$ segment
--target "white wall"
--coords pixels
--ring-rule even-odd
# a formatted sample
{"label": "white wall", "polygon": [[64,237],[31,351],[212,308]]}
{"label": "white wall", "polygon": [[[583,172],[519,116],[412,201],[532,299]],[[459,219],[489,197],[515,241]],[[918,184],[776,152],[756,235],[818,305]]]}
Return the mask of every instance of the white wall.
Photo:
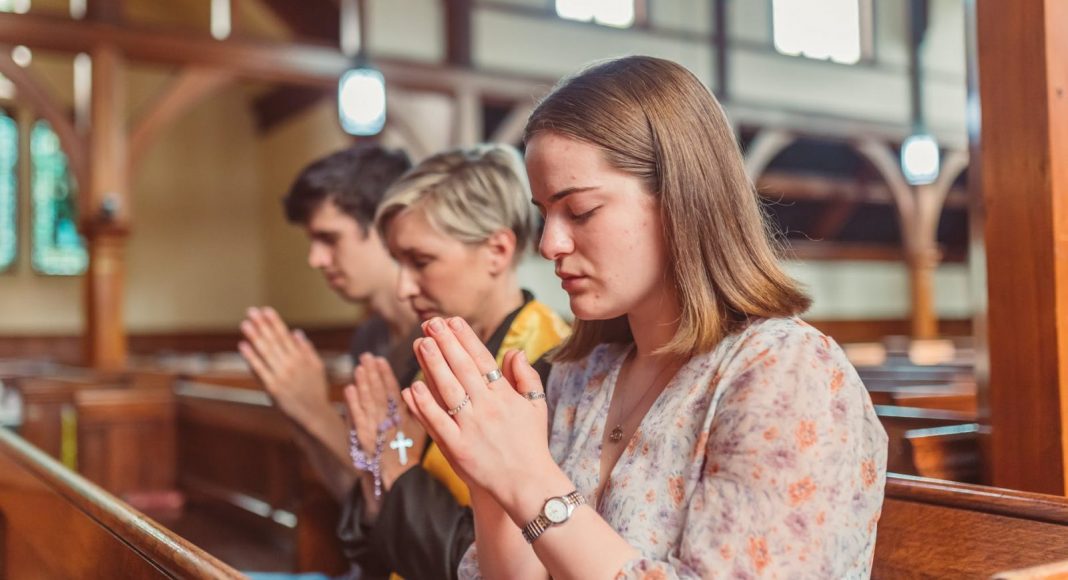
{"label": "white wall", "polygon": [[[271,303],[300,324],[345,324],[359,317],[359,309],[341,302],[305,263],[306,242],[300,231],[283,221],[279,200],[304,164],[351,142],[338,129],[331,101],[303,112],[265,136],[254,131],[247,92],[236,88],[208,100],[167,130],[150,150],[131,187],[135,224],[129,242],[126,316],[131,330],[226,329],[235,326],[247,304]],[[909,117],[904,3],[877,0],[874,63],[849,66],[778,55],[771,48],[769,0],[736,0],[729,3],[730,79],[734,102],[904,124]],[[715,51],[708,39],[713,29],[710,0],[650,0],[651,30],[619,30],[537,16],[551,13],[552,0],[477,0],[473,24],[473,58],[482,69],[554,78],[572,72],[593,60],[634,53],[654,54],[682,62],[707,83],[714,75]],[[902,263],[789,263],[789,270],[808,285],[815,298],[811,318],[878,318],[907,316],[907,279]],[[24,240],[20,265],[14,273],[0,276],[0,332],[76,332],[81,326],[81,279],[41,277],[29,271]],[[964,18],[960,0],[932,0],[929,36],[924,53],[928,66],[925,100],[932,127],[964,136]],[[371,54],[434,64],[445,58],[441,0],[372,0],[369,4]],[[443,147],[451,136],[451,108],[438,97],[396,95],[394,102],[428,150]],[[974,295],[965,266],[946,265],[936,275],[936,306],[941,317],[967,317]],[[535,260],[522,265],[521,280],[544,300],[565,312],[567,302],[549,264]],[[138,70],[130,75],[129,117],[134,119],[166,83],[173,70]],[[36,54],[34,69],[66,107],[70,102],[70,63]],[[191,13],[163,15],[169,20],[201,21],[199,8]],[[385,137],[386,143],[411,146],[408,136],[395,132]],[[138,15],[152,13],[152,2],[131,0]],[[274,22],[268,36],[280,35]],[[507,11],[491,4],[515,6]]]}
{"label": "white wall", "polygon": [[[856,319],[907,318],[910,311],[907,267],[902,263],[857,261],[813,262],[788,261],[785,265],[788,273],[804,285],[814,300],[806,318],[826,320]],[[966,318],[971,316],[973,299],[967,266],[960,264],[944,264],[938,268],[935,277],[935,310],[940,318]]]}

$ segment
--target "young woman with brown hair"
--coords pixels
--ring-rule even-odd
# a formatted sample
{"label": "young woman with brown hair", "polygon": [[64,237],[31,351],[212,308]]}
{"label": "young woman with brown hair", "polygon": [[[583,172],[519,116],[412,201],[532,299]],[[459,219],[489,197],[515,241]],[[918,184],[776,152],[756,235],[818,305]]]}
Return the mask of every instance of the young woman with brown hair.
{"label": "young woman with brown hair", "polygon": [[576,318],[573,334],[558,351],[546,389],[521,355],[506,356],[498,379],[496,362],[461,318],[431,318],[414,348],[428,380],[405,393],[405,400],[470,487],[476,525],[476,545],[460,565],[461,577],[522,578],[683,578],[733,576],[861,577],[869,574],[885,477],[886,437],[858,375],[835,343],[797,318],[810,300],[780,268],[734,135],[717,101],[690,72],[673,62],[647,57],[630,57],[597,65],[562,83],[533,113],[527,125],[527,164],[534,200],[546,219],[539,251],[554,262]]}

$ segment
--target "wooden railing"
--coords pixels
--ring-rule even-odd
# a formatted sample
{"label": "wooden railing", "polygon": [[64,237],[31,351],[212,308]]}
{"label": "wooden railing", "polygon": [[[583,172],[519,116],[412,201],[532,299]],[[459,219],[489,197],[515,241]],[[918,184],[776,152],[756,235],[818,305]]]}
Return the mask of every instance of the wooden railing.
{"label": "wooden railing", "polygon": [[244,578],[241,574],[158,524],[70,470],[8,430],[0,428],[0,537],[3,547],[0,557],[0,577],[11,578]]}

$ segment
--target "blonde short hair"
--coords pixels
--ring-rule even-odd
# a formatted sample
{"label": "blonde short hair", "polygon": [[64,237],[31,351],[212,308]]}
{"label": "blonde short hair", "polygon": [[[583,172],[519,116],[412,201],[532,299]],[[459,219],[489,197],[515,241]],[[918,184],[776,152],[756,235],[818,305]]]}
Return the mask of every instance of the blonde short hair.
{"label": "blonde short hair", "polygon": [[[668,269],[682,309],[677,334],[660,352],[691,356],[712,349],[726,336],[742,329],[752,317],[783,317],[796,315],[807,309],[811,301],[799,285],[782,270],[777,258],[777,246],[764,220],[756,191],[747,174],[736,138],[718,101],[689,70],[671,61],[636,55],[598,64],[561,83],[533,112],[524,132],[526,141],[546,131],[598,146],[611,165],[643,181],[659,203],[668,255]],[[575,322],[572,334],[556,354],[556,360],[583,359],[598,343],[633,341],[626,318]]]}
{"label": "blonde short hair", "polygon": [[525,168],[519,152],[513,147],[501,144],[483,144],[477,146],[446,151],[427,158],[411,169],[389,188],[376,213],[375,224],[384,239],[390,223],[397,215],[415,208],[421,209],[431,224],[441,232],[464,243],[476,244],[484,242],[499,229],[510,229],[516,237],[516,263],[531,244],[536,228],[537,213],[532,204]]}

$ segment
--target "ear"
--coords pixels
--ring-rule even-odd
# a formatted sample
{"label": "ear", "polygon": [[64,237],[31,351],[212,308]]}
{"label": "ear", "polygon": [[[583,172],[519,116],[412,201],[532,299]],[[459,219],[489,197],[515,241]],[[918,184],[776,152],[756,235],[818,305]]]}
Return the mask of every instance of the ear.
{"label": "ear", "polygon": [[507,228],[501,228],[492,233],[483,244],[489,262],[491,275],[496,276],[511,270],[516,252],[516,237],[514,232]]}

